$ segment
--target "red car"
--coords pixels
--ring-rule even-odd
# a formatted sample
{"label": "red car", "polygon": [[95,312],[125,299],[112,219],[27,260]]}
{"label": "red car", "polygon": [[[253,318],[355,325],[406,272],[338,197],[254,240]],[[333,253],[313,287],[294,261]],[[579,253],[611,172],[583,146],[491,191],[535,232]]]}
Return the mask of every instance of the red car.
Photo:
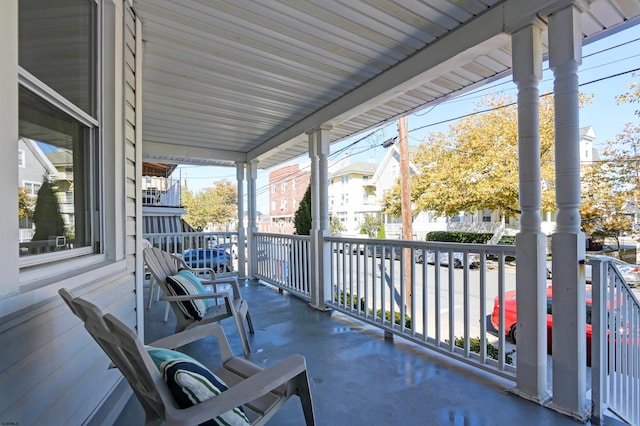
{"label": "red car", "polygon": [[[505,329],[506,335],[516,342],[517,338],[516,291],[512,290],[505,293]],[[585,293],[586,303],[586,350],[587,364],[591,365],[591,351],[592,329],[591,321],[592,301],[592,295],[591,286],[587,284]],[[552,354],[552,325],[553,321],[552,312],[552,287],[548,286],[546,291],[547,303],[547,348],[548,354]],[[499,328],[499,298],[495,297],[494,308],[491,317],[491,323],[497,331]]]}

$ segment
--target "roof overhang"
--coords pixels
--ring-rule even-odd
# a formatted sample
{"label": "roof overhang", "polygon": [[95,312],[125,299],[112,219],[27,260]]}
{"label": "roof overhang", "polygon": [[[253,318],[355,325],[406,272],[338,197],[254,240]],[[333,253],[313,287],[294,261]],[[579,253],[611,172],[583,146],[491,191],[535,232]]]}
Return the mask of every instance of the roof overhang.
{"label": "roof overhang", "polygon": [[[428,2],[413,0],[388,0],[381,5],[343,0],[320,2],[277,2],[266,4],[248,1],[233,2],[186,0],[134,0],[133,5],[143,24],[143,115],[142,119],[143,159],[157,162],[231,166],[238,162],[258,161],[258,168],[269,168],[308,153],[308,132],[328,125],[332,143],[369,131],[411,113],[444,101],[511,73],[511,33],[534,22],[543,23],[546,15],[574,3],[569,1],[489,0],[462,2],[451,0]],[[638,22],[640,0],[598,0],[581,3],[584,42],[588,42]]]}

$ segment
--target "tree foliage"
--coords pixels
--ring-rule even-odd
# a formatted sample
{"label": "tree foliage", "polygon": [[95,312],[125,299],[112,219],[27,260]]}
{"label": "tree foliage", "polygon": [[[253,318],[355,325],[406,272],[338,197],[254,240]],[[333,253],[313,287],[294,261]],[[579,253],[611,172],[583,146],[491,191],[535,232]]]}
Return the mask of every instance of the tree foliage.
{"label": "tree foliage", "polygon": [[296,234],[301,235],[310,235],[312,225],[311,208],[311,189],[309,185],[304,195],[294,216],[294,225],[296,230]]}
{"label": "tree foliage", "polygon": [[18,216],[20,219],[31,216],[33,214],[34,202],[33,198],[30,195],[27,189],[23,187],[18,187]]}
{"label": "tree foliage", "polygon": [[582,197],[581,212],[583,229],[586,234],[601,238],[610,237],[617,239],[621,233],[632,230],[634,221],[633,214],[640,214],[638,207],[640,180],[640,127],[628,123],[622,132],[616,136],[615,141],[608,141],[606,146],[601,153],[601,160],[589,165],[584,165],[582,171]]}
{"label": "tree foliage", "polygon": [[[432,133],[428,140],[420,145],[413,162],[420,172],[411,179],[412,202],[417,211],[430,211],[447,216],[453,216],[462,211],[477,211],[487,209],[501,212],[508,216],[520,213],[519,201],[517,108],[513,99],[506,97],[490,97],[482,100],[477,110],[485,112],[468,116],[451,125],[448,133]],[[539,124],[540,128],[542,196],[542,208],[546,211],[555,211],[554,156],[554,118],[553,97],[544,95],[540,100]],[[387,214],[400,216],[399,184],[384,196],[383,206]],[[581,95],[581,105],[588,103],[591,99]]]}
{"label": "tree foliage", "polygon": [[37,199],[33,215],[33,220],[35,227],[35,232],[32,240],[36,241],[47,240],[51,237],[64,236],[64,221],[60,213],[60,209],[58,200],[56,196],[55,189],[52,183],[45,179],[40,188],[37,195]]}
{"label": "tree foliage", "polygon": [[361,233],[368,235],[368,237],[372,238],[376,237],[376,236],[381,225],[381,221],[374,216],[370,214],[366,214],[360,230]]}
{"label": "tree foliage", "polygon": [[[625,93],[620,94],[616,96],[616,100],[618,103],[640,103],[640,86],[637,82],[633,82],[627,89]],[[636,116],[640,117],[640,110],[636,110],[635,113]]]}
{"label": "tree foliage", "polygon": [[[615,140],[607,142],[606,146],[600,153],[600,160],[582,167],[582,194],[581,213],[584,232],[591,236],[603,238],[608,237],[616,238],[619,246],[618,238],[621,233],[632,230],[634,222],[634,215],[640,214],[640,126],[627,122],[622,132],[616,135]],[[621,103],[640,103],[640,86],[636,83],[632,83],[625,93],[616,96],[616,102]],[[640,118],[640,110],[636,110],[634,114]]]}
{"label": "tree foliage", "polygon": [[213,182],[213,187],[207,187],[196,193],[195,194],[187,189],[182,191],[181,202],[187,211],[184,218],[191,226],[204,228],[211,224],[216,227],[223,229],[228,228],[231,222],[236,221],[238,217],[237,212],[237,187],[228,180],[224,179]]}
{"label": "tree foliage", "polygon": [[332,236],[335,236],[340,234],[346,230],[345,226],[342,223],[339,218],[333,216],[330,220],[329,225],[329,229]]}

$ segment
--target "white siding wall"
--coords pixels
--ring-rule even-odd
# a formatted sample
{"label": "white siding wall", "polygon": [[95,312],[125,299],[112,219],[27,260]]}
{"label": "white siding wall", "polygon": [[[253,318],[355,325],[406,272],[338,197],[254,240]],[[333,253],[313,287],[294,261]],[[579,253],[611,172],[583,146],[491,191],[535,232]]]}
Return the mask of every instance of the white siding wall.
{"label": "white siding wall", "polygon": [[[105,239],[106,255],[98,264],[86,264],[43,287],[28,289],[21,285],[19,293],[14,292],[0,297],[0,419],[3,424],[36,425],[76,425],[86,423],[122,380],[119,371],[108,369],[108,359],[56,293],[59,288],[66,287],[113,313],[134,328],[139,322],[136,307],[136,235],[141,226],[137,224],[136,175],[140,154],[138,123],[139,98],[136,94],[136,30],[139,26],[126,0],[104,2],[111,21],[105,24],[105,33],[111,39],[112,49],[108,50],[104,65],[117,67],[105,73],[105,89],[114,88],[113,110],[105,112],[105,126],[117,135],[105,144],[105,170],[120,170],[120,175],[106,181],[105,202],[122,206],[109,212],[115,216],[106,225]],[[17,226],[10,238],[0,239],[0,253],[11,250],[17,259]],[[16,158],[17,137],[12,144],[0,145],[0,158]],[[0,210],[1,222],[14,224],[17,208],[10,211]],[[18,3],[14,0],[2,1],[0,16],[9,11]],[[3,191],[15,190],[15,179],[0,180]],[[15,136],[4,134],[6,127],[0,127],[0,139],[9,139]],[[17,270],[17,262],[2,265]],[[17,101],[14,96],[12,107],[17,110]],[[1,110],[10,109],[11,105],[1,105]],[[54,265],[51,270],[54,277],[58,269]],[[7,103],[6,97],[0,97],[0,103]],[[13,82],[17,90],[17,74]],[[11,131],[17,130],[17,121]],[[16,13],[10,15],[15,21]]]}

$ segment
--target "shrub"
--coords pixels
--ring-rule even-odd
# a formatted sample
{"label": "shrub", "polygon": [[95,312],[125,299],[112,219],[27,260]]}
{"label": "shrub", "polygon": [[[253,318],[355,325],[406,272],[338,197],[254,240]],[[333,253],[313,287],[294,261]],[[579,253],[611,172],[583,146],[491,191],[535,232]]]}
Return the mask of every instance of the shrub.
{"label": "shrub", "polygon": [[[486,353],[487,357],[497,360],[499,360],[499,351],[497,347],[490,343],[486,341]],[[480,354],[480,337],[470,338],[469,340],[470,346],[469,351]],[[512,355],[515,353],[515,350],[511,350],[505,354],[505,361],[508,365],[513,363]],[[460,337],[455,337],[454,343],[456,347],[464,348],[464,338]]]}
{"label": "shrub", "polygon": [[[410,316],[406,315],[405,314],[404,323],[404,327],[407,328],[411,329],[412,327],[412,321]],[[394,312],[394,323],[398,325],[402,325],[401,319],[400,312]],[[386,322],[391,320],[391,315],[390,311],[385,311],[385,318]],[[381,309],[377,310],[375,314],[376,318],[381,318],[381,311],[382,313]]]}
{"label": "shrub", "polygon": [[435,231],[427,233],[426,237],[426,241],[451,242],[459,243],[482,244],[486,244],[491,239],[492,235],[491,233],[477,233],[453,231],[454,232],[442,231]]}
{"label": "shrub", "polygon": [[516,236],[506,235],[505,235],[501,237],[498,243],[499,244],[511,245],[515,245]]}
{"label": "shrub", "polygon": [[358,299],[357,294],[352,296],[348,293],[340,292],[340,294],[334,294],[334,301],[340,304],[348,306],[354,309],[358,309],[358,300],[360,304],[360,310],[363,311],[365,310],[365,302],[364,298]]}

